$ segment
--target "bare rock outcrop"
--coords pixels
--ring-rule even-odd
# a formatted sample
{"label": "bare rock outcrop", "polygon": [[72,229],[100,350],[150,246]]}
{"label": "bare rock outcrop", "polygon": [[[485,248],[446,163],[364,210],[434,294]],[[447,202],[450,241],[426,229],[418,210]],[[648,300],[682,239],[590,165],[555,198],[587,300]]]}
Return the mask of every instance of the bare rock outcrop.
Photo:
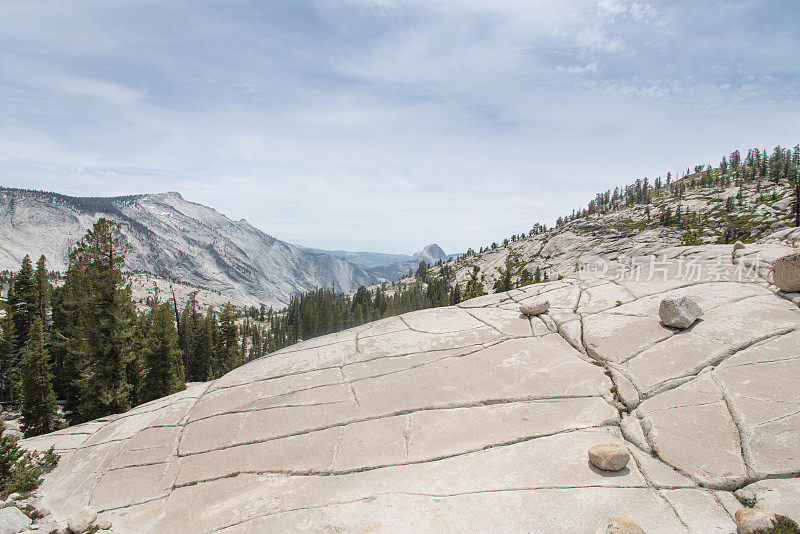
{"label": "bare rock outcrop", "polygon": [[[664,249],[659,255],[664,277],[621,277],[622,263],[610,261],[602,278],[590,281],[569,278],[479,297],[456,306],[408,313],[300,343],[243,365],[212,383],[190,384],[185,391],[139,406],[131,411],[22,441],[24,447],[45,451],[53,444],[62,459],[39,488],[56,521],[71,518],[88,504],[113,523],[116,532],[212,532],[355,531],[359,530],[444,532],[464,528],[501,532],[586,532],[614,517],[626,516],[650,533],[735,532],[734,513],[742,506],[732,493],[749,483],[760,506],[782,515],[796,504],[797,485],[789,477],[800,471],[800,401],[798,397],[800,309],[757,277],[735,277],[759,255],[770,260],[790,253],[788,246],[749,245],[737,264],[730,262],[730,245]],[[704,310],[703,320],[683,331],[664,327],[659,318],[660,302],[677,294],[688,297]],[[586,452],[596,443],[620,443],[632,456],[625,468],[614,472],[590,468]],[[530,317],[519,314],[521,304],[549,300],[548,314]],[[685,278],[687,258],[703,269],[697,280]],[[619,405],[621,390],[631,406]]]}

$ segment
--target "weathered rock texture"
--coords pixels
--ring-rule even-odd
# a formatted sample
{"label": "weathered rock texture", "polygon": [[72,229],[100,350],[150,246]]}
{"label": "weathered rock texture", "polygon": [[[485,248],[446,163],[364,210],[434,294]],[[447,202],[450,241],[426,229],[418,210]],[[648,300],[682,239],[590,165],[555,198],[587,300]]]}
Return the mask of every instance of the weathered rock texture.
{"label": "weathered rock texture", "polygon": [[14,506],[11,506],[0,509],[0,534],[17,534],[27,529],[31,525],[31,521],[24,513]]}
{"label": "weathered rock texture", "polygon": [[[265,532],[324,531],[445,532],[457,530],[504,532],[589,532],[614,516],[627,516],[651,533],[735,532],[734,512],[741,507],[732,492],[757,480],[784,479],[781,484],[755,489],[759,502],[768,489],[771,512],[790,516],[794,496],[780,496],[795,487],[800,467],[800,309],[757,275],[741,276],[757,255],[762,260],[780,257],[792,249],[778,245],[749,245],[733,265],[729,245],[665,249],[664,277],[619,278],[620,266],[612,263],[603,277],[589,282],[567,279],[481,297],[454,307],[414,312],[301,343],[250,363],[213,382],[192,385],[185,391],[124,413],[22,442],[27,447],[46,450],[52,443],[63,455],[58,467],[46,477],[41,490],[54,515],[67,518],[88,504],[113,521],[118,532]],[[657,312],[662,299],[677,294],[689,296],[705,310],[704,319],[688,331],[662,326]],[[593,469],[586,456],[590,445],[604,442],[623,442],[632,455],[626,469],[615,473]],[[544,299],[552,303],[547,316],[520,316],[519,306]],[[709,268],[697,279],[685,278],[685,259]]]}
{"label": "weathered rock texture", "polygon": [[662,300],[659,309],[659,315],[664,325],[684,329],[692,325],[703,313],[702,309],[695,301],[688,297],[681,295],[676,295]]}
{"label": "weathered rock texture", "polygon": [[759,509],[752,509],[747,508],[738,510],[735,515],[738,530],[738,534],[752,534],[770,529],[774,526],[774,515]]}
{"label": "weathered rock texture", "polygon": [[793,253],[785,256],[774,262],[773,269],[773,276],[774,282],[783,292],[800,292],[800,253]]}

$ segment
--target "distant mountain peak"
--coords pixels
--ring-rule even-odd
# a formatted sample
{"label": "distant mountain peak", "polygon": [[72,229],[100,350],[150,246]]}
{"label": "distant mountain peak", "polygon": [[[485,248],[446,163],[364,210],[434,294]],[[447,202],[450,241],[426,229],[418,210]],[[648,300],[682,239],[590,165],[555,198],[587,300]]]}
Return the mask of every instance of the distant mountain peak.
{"label": "distant mountain peak", "polygon": [[448,256],[438,244],[434,243],[426,245],[422,250],[415,253],[412,257],[412,261],[420,262],[423,261],[430,264],[435,263],[440,260],[444,261],[448,260]]}

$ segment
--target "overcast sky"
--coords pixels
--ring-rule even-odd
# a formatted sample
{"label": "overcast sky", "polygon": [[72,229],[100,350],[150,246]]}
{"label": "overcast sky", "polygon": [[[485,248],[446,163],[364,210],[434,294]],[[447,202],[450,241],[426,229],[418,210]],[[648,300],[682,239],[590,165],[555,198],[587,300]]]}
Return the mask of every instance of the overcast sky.
{"label": "overcast sky", "polygon": [[557,216],[583,205],[601,190],[701,163],[714,163],[735,148],[792,146],[800,142],[800,1],[467,0],[185,0],[96,0],[66,1],[1,0],[0,5],[0,184],[80,195],[116,195],[173,190],[292,243],[324,248],[409,253],[436,241],[448,252],[459,252],[529,229],[535,220],[551,225]]}

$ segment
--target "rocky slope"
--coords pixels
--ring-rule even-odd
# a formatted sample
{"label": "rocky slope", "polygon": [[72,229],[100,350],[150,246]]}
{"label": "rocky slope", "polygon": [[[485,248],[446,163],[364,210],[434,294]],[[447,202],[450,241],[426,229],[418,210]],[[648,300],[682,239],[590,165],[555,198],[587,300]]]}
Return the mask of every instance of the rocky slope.
{"label": "rocky slope", "polygon": [[[124,413],[22,442],[38,450],[54,445],[63,455],[58,466],[40,488],[53,515],[64,519],[90,503],[121,532],[271,532],[318,531],[445,532],[457,530],[504,532],[589,532],[612,516],[629,516],[649,533],[735,533],[734,514],[746,502],[799,520],[800,468],[800,294],[783,294],[770,284],[770,264],[797,246],[800,232],[795,229],[733,253],[731,245],[647,248],[657,255],[643,258],[638,276],[618,257],[582,277],[567,273],[564,279],[473,299],[454,307],[418,311],[304,342],[238,368],[215,382],[192,385],[185,391]],[[688,295],[704,308],[702,319],[684,331],[665,326],[658,320],[659,301],[675,294]],[[632,459],[616,473],[599,470],[588,461],[588,449],[598,441],[623,445]],[[548,299],[550,310],[537,318],[519,314],[519,305]]]}
{"label": "rocky slope", "polygon": [[[455,271],[456,279],[463,287],[473,271],[473,266],[478,266],[487,292],[491,293],[493,285],[509,260],[515,272],[514,280],[518,280],[522,268],[533,275],[537,268],[551,280],[575,273],[594,257],[625,262],[636,256],[650,254],[667,246],[676,246],[685,242],[688,237],[695,237],[697,242],[709,244],[740,239],[746,242],[762,240],[767,236],[793,226],[791,207],[793,195],[790,185],[785,181],[777,185],[765,185],[758,191],[756,183],[746,182],[741,188],[737,186],[689,189],[679,199],[663,191],[648,204],[639,204],[574,220],[540,234],[529,236],[492,247],[487,245],[484,252],[461,256],[450,263]],[[673,216],[680,208],[684,214],[689,210],[695,217],[703,217],[702,223],[694,222],[684,226],[662,224],[661,217],[668,209]],[[729,197],[734,200],[732,211],[725,209]],[[725,232],[737,234],[726,239]],[[686,236],[687,227],[694,235]],[[719,170],[715,168],[713,176],[718,176]]]}
{"label": "rocky slope", "polygon": [[131,270],[152,274],[207,288],[239,303],[280,307],[286,304],[291,295],[318,287],[335,285],[338,290],[351,291],[377,280],[364,270],[332,255],[311,253],[267,235],[243,220],[234,222],[211,208],[184,200],[178,193],[171,193],[110,198],[77,198],[47,193],[7,189],[0,189],[0,269],[17,270],[25,253],[35,257],[45,253],[51,270],[66,270],[69,247],[85,235],[86,230],[101,216],[120,222],[124,236],[133,249],[127,255],[126,267]]}

